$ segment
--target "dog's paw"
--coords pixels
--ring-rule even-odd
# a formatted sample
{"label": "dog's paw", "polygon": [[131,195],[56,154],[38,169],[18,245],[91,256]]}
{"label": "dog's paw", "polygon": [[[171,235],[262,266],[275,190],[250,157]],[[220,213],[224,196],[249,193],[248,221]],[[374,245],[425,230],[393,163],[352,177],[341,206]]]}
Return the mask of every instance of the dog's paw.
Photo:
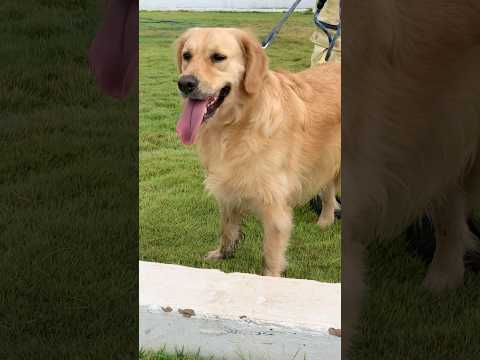
{"label": "dog's paw", "polygon": [[277,264],[273,264],[270,266],[264,265],[263,274],[263,276],[265,276],[280,277],[286,273],[288,265],[286,260],[283,260],[281,263]]}
{"label": "dog's paw", "polygon": [[320,229],[324,230],[326,229],[334,223],[335,219],[336,218],[332,217],[320,216],[318,220],[317,224],[320,228]]}
{"label": "dog's paw", "polygon": [[464,269],[463,265],[455,268],[448,269],[442,269],[435,267],[430,267],[424,280],[422,286],[434,293],[439,293],[455,289],[463,285],[464,279]]}
{"label": "dog's paw", "polygon": [[221,249],[218,249],[211,251],[203,258],[206,260],[221,260],[225,259],[225,258],[224,254],[219,250]]}
{"label": "dog's paw", "polygon": [[280,277],[281,277],[282,273],[282,271],[266,269],[264,269],[263,274],[263,276]]}

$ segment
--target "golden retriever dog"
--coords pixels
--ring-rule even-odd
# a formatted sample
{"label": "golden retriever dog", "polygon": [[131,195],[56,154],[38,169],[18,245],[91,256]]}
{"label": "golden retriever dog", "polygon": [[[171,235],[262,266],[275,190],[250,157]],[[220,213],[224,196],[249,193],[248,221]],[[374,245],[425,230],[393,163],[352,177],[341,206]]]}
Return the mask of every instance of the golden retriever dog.
{"label": "golden retriever dog", "polygon": [[394,238],[416,219],[428,213],[435,228],[436,246],[434,255],[423,281],[423,286],[437,294],[464,284],[464,253],[476,245],[466,221],[480,205],[480,4],[474,1],[453,3],[445,0],[427,0],[423,2],[384,0],[351,2],[342,13],[350,37],[344,36],[343,90],[342,151],[343,200],[342,267],[342,305],[343,349],[346,357],[360,312],[363,294],[364,255],[366,246],[371,240]]}
{"label": "golden retriever dog", "polygon": [[180,74],[178,85],[184,99],[183,112],[177,125],[177,133],[184,144],[195,144],[206,172],[205,187],[217,200],[220,210],[220,246],[206,255],[206,259],[223,259],[232,255],[239,239],[242,214],[252,212],[261,220],[264,231],[264,275],[279,277],[286,268],[285,254],[292,227],[292,208],[321,193],[323,209],[317,222],[323,229],[334,222],[334,210],[338,205],[334,197],[339,185],[341,150],[340,95],[340,66],[335,64],[323,65],[296,74],[269,70],[268,59],[259,42],[247,32],[231,28],[193,28],[185,32],[177,42],[178,67]]}

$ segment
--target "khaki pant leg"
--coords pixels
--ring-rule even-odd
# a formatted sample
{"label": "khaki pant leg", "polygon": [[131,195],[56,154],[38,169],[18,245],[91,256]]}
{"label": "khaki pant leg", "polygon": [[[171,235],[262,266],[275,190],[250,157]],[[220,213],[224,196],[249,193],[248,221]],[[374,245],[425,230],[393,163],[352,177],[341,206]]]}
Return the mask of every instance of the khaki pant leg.
{"label": "khaki pant leg", "polygon": [[[325,34],[319,32],[315,32],[312,37],[312,41],[314,45],[313,52],[311,58],[311,66],[314,66],[318,64],[326,62],[325,59],[327,53],[328,47],[328,40]],[[341,38],[338,38],[334,47],[332,50],[329,61],[341,62]]]}
{"label": "khaki pant leg", "polygon": [[[313,66],[325,62],[325,58],[329,44],[326,35],[322,32],[318,30],[313,34],[311,39],[314,44],[313,52],[311,58],[311,66]],[[321,19],[326,22],[332,24],[338,24],[340,16],[339,15],[340,8],[339,7],[339,0],[328,0],[325,5],[321,13]],[[338,38],[334,48],[332,50],[329,61],[341,62],[341,38]],[[332,36],[334,35],[332,32]]]}

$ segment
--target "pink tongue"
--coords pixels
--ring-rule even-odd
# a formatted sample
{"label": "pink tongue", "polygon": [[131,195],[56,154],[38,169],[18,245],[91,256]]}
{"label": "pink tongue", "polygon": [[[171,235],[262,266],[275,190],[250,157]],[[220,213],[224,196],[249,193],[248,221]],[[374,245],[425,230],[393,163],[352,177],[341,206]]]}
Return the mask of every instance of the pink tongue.
{"label": "pink tongue", "polygon": [[202,122],[204,116],[207,110],[207,106],[208,100],[201,100],[203,101],[195,100],[187,99],[187,100],[184,106],[184,109],[176,128],[178,134],[181,139],[182,143],[186,145],[190,145],[194,143],[193,142]]}

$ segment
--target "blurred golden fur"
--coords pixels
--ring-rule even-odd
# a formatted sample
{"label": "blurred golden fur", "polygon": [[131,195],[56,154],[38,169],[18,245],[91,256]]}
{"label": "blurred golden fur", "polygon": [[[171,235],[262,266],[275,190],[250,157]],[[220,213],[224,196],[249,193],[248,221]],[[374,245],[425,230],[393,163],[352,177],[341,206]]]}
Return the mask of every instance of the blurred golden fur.
{"label": "blurred golden fur", "polygon": [[[286,268],[285,253],[292,226],[292,207],[302,204],[322,192],[323,210],[318,223],[323,228],[333,223],[336,204],[335,194],[339,187],[341,149],[340,100],[340,64],[321,65],[296,74],[269,70],[267,56],[256,39],[246,32],[237,29],[195,28],[187,31],[177,42],[179,71],[183,75],[193,75],[200,80],[200,89],[206,94],[218,92],[226,84],[231,84],[231,91],[214,116],[201,126],[196,139],[197,148],[206,172],[205,187],[218,201],[221,217],[220,247],[207,255],[208,259],[221,259],[231,255],[240,236],[240,225],[242,213],[246,211],[252,212],[261,219],[264,229],[264,262],[266,275],[279,276]],[[211,53],[220,52],[227,56],[227,60],[217,64],[210,61]],[[193,56],[190,61],[182,60],[182,54],[188,50]]]}
{"label": "blurred golden fur", "polygon": [[[465,221],[480,204],[480,78],[478,68],[480,56],[480,4],[473,2],[453,2],[444,0],[429,0],[422,2],[383,0],[374,0],[369,2],[354,2],[343,12],[351,34],[360,34],[344,40],[343,45],[351,60],[344,62],[343,74],[348,84],[342,93],[345,103],[342,137],[343,175],[345,180],[343,194],[342,273],[345,280],[342,296],[342,322],[345,337],[342,343],[346,355],[359,314],[362,294],[363,257],[367,243],[376,239],[394,238],[416,219],[426,213],[431,216],[436,232],[436,251],[423,282],[426,288],[439,292],[463,285],[464,269],[463,258],[466,249],[473,246],[472,236]],[[371,22],[357,21],[367,17]]]}

